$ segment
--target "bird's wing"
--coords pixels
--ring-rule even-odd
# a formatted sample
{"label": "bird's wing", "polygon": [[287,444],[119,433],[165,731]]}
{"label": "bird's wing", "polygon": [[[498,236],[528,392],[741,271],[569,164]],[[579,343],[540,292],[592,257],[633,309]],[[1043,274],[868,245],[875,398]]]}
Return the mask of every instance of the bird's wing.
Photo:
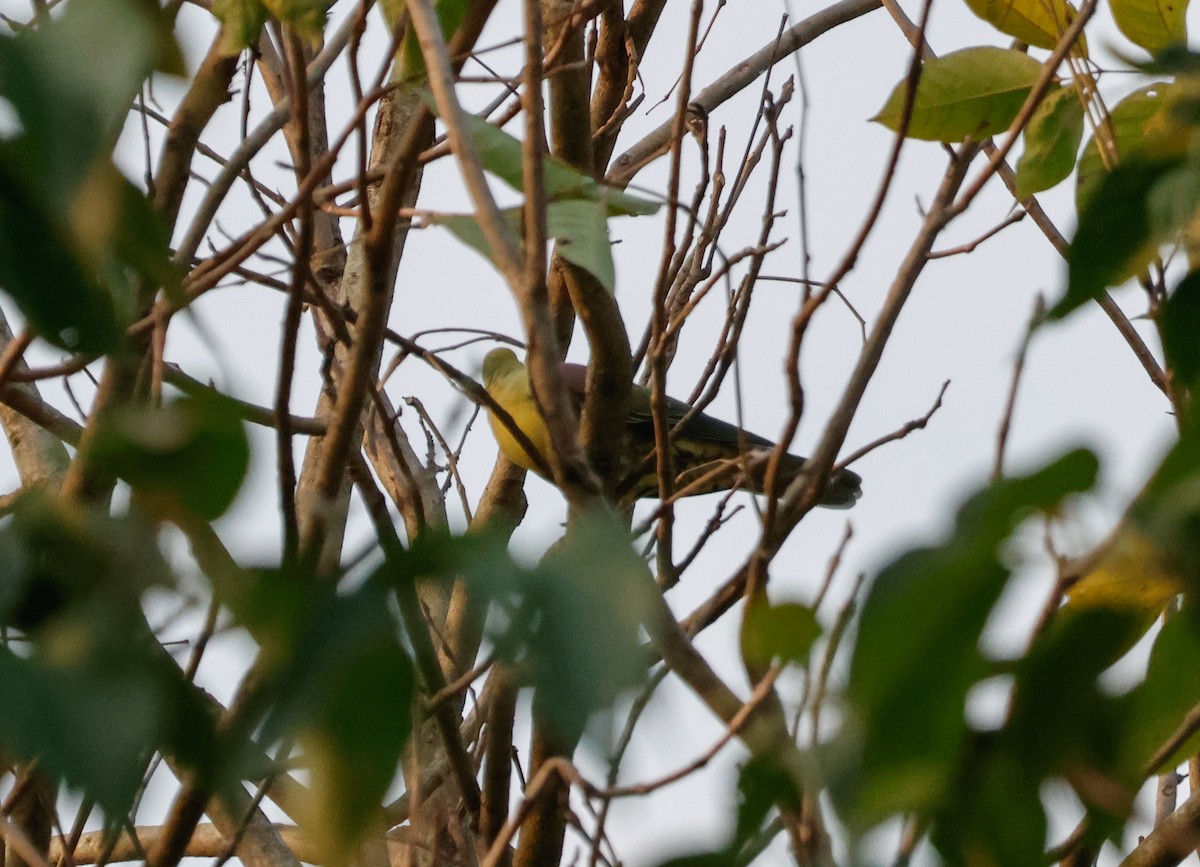
{"label": "bird's wing", "polygon": [[[683,425],[677,436],[689,440],[711,446],[724,447],[735,451],[743,448],[774,448],[774,443],[769,439],[739,428],[732,424],[702,413],[697,413]],[[634,385],[631,392],[628,422],[635,439],[654,439],[652,414],[649,389]],[[672,428],[687,415],[691,407],[683,401],[667,397],[667,421]]]}

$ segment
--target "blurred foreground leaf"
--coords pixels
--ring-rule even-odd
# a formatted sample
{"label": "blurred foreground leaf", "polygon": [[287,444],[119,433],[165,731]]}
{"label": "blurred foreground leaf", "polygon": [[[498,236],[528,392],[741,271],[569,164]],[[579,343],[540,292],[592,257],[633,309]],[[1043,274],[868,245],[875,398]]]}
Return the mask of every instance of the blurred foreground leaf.
{"label": "blurred foreground leaf", "polygon": [[94,440],[91,457],[105,470],[123,479],[149,502],[169,513],[182,508],[207,521],[222,515],[237,494],[249,464],[249,447],[243,425],[235,407],[216,396],[184,397],[163,407],[139,406],[125,408],[105,418]]}
{"label": "blurred foreground leaf", "polygon": [[210,782],[219,771],[212,719],[207,707],[151,634],[141,609],[141,595],[152,586],[170,586],[174,580],[158,549],[153,528],[133,516],[115,517],[29,493],[18,502],[12,521],[0,531],[0,619],[24,631],[24,641],[0,647],[0,751],[10,759],[26,762],[36,759],[42,768],[95,798],[110,816],[122,815],[130,805],[152,755],[160,749]]}
{"label": "blurred foreground leaf", "polygon": [[0,249],[23,251],[21,256],[0,256],[0,284],[45,339],[71,351],[98,353],[114,349],[135,312],[134,278],[159,286],[177,280],[167,258],[166,233],[140,194],[112,166],[111,153],[136,93],[155,68],[182,73],[182,62],[163,10],[147,0],[91,0],[68,4],[64,13],[40,26],[0,40],[0,97],[11,105],[20,124],[20,134],[0,142]]}
{"label": "blurred foreground leaf", "polygon": [[960,509],[953,536],[941,545],[907,552],[881,571],[865,601],[847,689],[851,715],[845,736],[856,745],[860,763],[837,793],[854,828],[864,829],[898,811],[926,814],[945,806],[969,730],[963,713],[968,690],[989,671],[979,648],[980,633],[1010,573],[1000,556],[1002,545],[1019,523],[1036,511],[1053,509],[1064,497],[1092,486],[1098,465],[1090,451],[1074,451],[1029,476],[1001,481],[977,494]]}
{"label": "blurred foreground leaf", "polygon": [[411,730],[416,685],[411,662],[400,641],[400,631],[390,609],[390,595],[383,581],[373,578],[351,593],[340,593],[308,574],[264,570],[222,582],[218,592],[237,619],[254,636],[261,649],[261,683],[257,699],[266,712],[261,735],[268,741],[297,738],[310,779],[308,801],[300,806],[302,825],[325,858],[339,864],[351,856],[373,825],[382,799],[396,772]]}

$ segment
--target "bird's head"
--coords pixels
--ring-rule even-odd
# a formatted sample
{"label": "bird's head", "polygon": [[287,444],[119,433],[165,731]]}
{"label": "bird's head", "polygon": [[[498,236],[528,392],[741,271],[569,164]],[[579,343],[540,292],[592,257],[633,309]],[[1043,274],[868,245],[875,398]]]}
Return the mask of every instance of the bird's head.
{"label": "bird's head", "polygon": [[506,375],[515,369],[519,369],[522,365],[514,352],[508,348],[497,348],[488,352],[483,362],[482,375],[485,388],[490,388],[493,382],[498,378]]}

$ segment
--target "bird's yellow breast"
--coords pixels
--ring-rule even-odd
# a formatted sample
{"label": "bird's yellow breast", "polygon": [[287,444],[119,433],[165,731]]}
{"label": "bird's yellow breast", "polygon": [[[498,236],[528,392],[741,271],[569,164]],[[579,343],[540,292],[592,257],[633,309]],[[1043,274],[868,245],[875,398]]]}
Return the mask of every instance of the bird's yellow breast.
{"label": "bird's yellow breast", "polygon": [[[550,450],[549,434],[541,415],[532,396],[527,376],[522,368],[519,375],[499,377],[487,387],[489,394],[513,419],[516,424],[547,461]],[[535,461],[501,421],[489,409],[488,420],[500,450],[510,461],[527,470],[538,471]]]}

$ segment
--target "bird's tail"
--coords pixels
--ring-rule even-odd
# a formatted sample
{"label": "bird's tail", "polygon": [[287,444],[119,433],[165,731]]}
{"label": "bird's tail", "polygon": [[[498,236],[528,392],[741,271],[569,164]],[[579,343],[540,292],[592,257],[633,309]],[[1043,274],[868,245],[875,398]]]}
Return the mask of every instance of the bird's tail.
{"label": "bird's tail", "polygon": [[[765,478],[769,460],[769,450],[761,449],[733,458],[720,458],[693,462],[684,469],[680,469],[678,459],[674,490],[678,495],[689,496],[729,489],[735,485],[756,494],[765,494]],[[861,478],[852,471],[844,469],[833,474],[817,504],[827,508],[844,509],[852,507],[861,495]],[[651,472],[626,484],[620,494],[624,503],[629,504],[638,498],[657,496],[659,491],[657,476]],[[797,478],[803,474],[806,458],[786,454],[780,467],[776,491],[781,494]]]}

